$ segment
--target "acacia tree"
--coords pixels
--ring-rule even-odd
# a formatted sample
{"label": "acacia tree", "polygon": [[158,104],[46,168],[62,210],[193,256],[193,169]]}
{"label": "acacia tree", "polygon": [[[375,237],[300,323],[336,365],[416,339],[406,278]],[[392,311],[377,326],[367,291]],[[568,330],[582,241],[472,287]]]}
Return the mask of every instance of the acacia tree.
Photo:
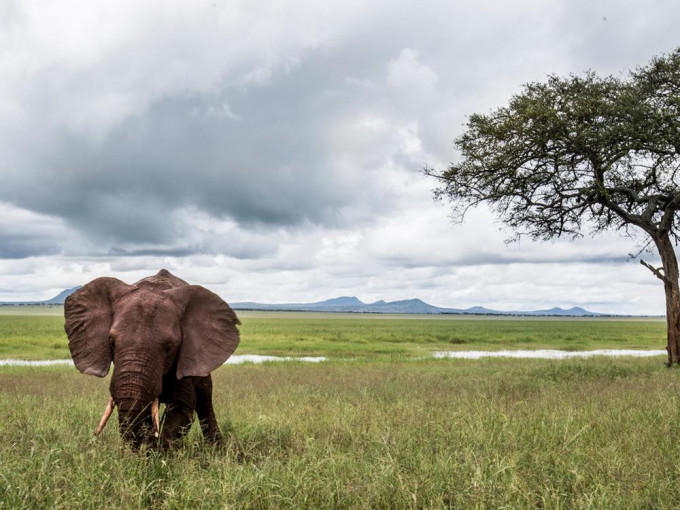
{"label": "acacia tree", "polygon": [[503,107],[486,114],[475,114],[469,118],[464,133],[453,142],[461,155],[458,161],[442,171],[426,168],[425,173],[440,180],[434,196],[450,201],[454,218],[462,219],[470,208],[486,202],[517,237],[525,235],[541,240],[580,236],[587,231],[595,233],[610,229],[620,230],[630,235],[641,234],[644,246],[656,248],[661,260],[661,268],[640,260],[665,286],[668,336],[668,364],[680,363],[680,296],[678,264],[674,247],[678,242],[680,199],[680,51],[679,47],[674,52],[654,58],[649,64],[621,77],[599,77],[594,73],[564,78],[550,75],[545,83],[529,83]]}

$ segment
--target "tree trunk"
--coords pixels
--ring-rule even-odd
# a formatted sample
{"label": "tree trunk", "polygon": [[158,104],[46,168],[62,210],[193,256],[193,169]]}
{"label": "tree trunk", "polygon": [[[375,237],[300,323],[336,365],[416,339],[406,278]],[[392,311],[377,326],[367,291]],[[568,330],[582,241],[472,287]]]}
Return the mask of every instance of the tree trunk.
{"label": "tree trunk", "polygon": [[669,235],[663,235],[655,240],[661,258],[663,270],[662,280],[664,285],[666,300],[667,338],[668,364],[670,367],[674,363],[680,364],[680,291],[678,265],[677,258],[671,241]]}

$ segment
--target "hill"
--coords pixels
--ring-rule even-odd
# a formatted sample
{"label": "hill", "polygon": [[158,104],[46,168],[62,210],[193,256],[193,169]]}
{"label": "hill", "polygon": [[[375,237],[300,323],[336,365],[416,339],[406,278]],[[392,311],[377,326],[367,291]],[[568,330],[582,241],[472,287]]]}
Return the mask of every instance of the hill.
{"label": "hill", "polygon": [[[566,309],[556,307],[543,310],[521,311],[502,311],[490,309],[480,306],[476,306],[464,309],[447,308],[431,305],[417,298],[387,302],[382,300],[371,303],[365,303],[354,296],[342,296],[318,302],[304,303],[266,304],[254,302],[243,302],[231,303],[231,307],[236,310],[289,311],[364,313],[391,314],[448,314],[471,315],[544,316],[579,317],[609,315],[589,311],[580,307],[574,307]],[[7,302],[1,302],[0,306],[47,305],[62,305],[67,297],[81,287],[79,286],[61,292],[53,298],[43,301]]]}
{"label": "hill", "polygon": [[73,288],[64,290],[57,295],[50,299],[42,301],[31,301],[9,302],[0,302],[0,306],[16,306],[39,305],[63,305],[67,297],[80,288],[82,286],[78,286]]}
{"label": "hill", "polygon": [[574,307],[567,309],[556,307],[544,310],[522,311],[500,311],[478,306],[465,309],[445,308],[431,305],[418,298],[388,302],[382,300],[372,303],[364,303],[356,297],[344,296],[318,302],[306,303],[265,304],[253,302],[245,302],[231,303],[232,308],[239,310],[299,311],[336,312],[366,313],[417,314],[455,314],[545,316],[581,317],[586,316],[600,316],[606,315],[589,311],[579,307]]}

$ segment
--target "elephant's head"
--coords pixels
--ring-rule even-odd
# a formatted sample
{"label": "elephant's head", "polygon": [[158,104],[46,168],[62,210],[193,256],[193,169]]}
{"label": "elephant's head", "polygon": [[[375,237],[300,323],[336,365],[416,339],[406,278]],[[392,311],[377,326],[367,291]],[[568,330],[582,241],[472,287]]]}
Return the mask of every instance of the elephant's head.
{"label": "elephant's head", "polygon": [[[143,280],[134,285],[129,285],[117,279],[105,277],[92,281],[67,298],[65,305],[65,327],[69,340],[69,346],[75,366],[83,373],[103,377],[107,375],[112,361],[114,366],[110,387],[112,399],[107,412],[117,405],[121,434],[126,439],[139,444],[147,433],[157,432],[157,408],[164,377],[173,375],[178,379],[191,376],[205,376],[218,367],[233,353],[240,341],[237,326],[240,322],[228,305],[217,295],[200,286],[184,284],[181,280],[160,282]],[[155,421],[151,416],[155,404]]]}

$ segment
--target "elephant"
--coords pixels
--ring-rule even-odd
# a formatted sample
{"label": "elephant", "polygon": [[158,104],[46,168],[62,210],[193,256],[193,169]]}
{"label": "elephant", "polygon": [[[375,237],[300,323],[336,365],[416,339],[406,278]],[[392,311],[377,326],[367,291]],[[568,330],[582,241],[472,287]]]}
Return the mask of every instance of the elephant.
{"label": "elephant", "polygon": [[[135,449],[144,444],[169,448],[188,432],[196,412],[206,443],[221,444],[222,438],[213,409],[211,372],[225,362],[235,350],[240,340],[238,327],[241,323],[229,305],[215,294],[199,285],[191,285],[162,268],[156,275],[145,278],[131,285],[113,277],[100,277],[86,284],[67,298],[64,305],[65,327],[74,364],[81,373],[102,377],[108,374],[112,361],[114,366],[110,382],[110,398],[94,435],[100,434],[116,406],[121,437]],[[163,419],[159,418],[159,406],[165,404]]]}

